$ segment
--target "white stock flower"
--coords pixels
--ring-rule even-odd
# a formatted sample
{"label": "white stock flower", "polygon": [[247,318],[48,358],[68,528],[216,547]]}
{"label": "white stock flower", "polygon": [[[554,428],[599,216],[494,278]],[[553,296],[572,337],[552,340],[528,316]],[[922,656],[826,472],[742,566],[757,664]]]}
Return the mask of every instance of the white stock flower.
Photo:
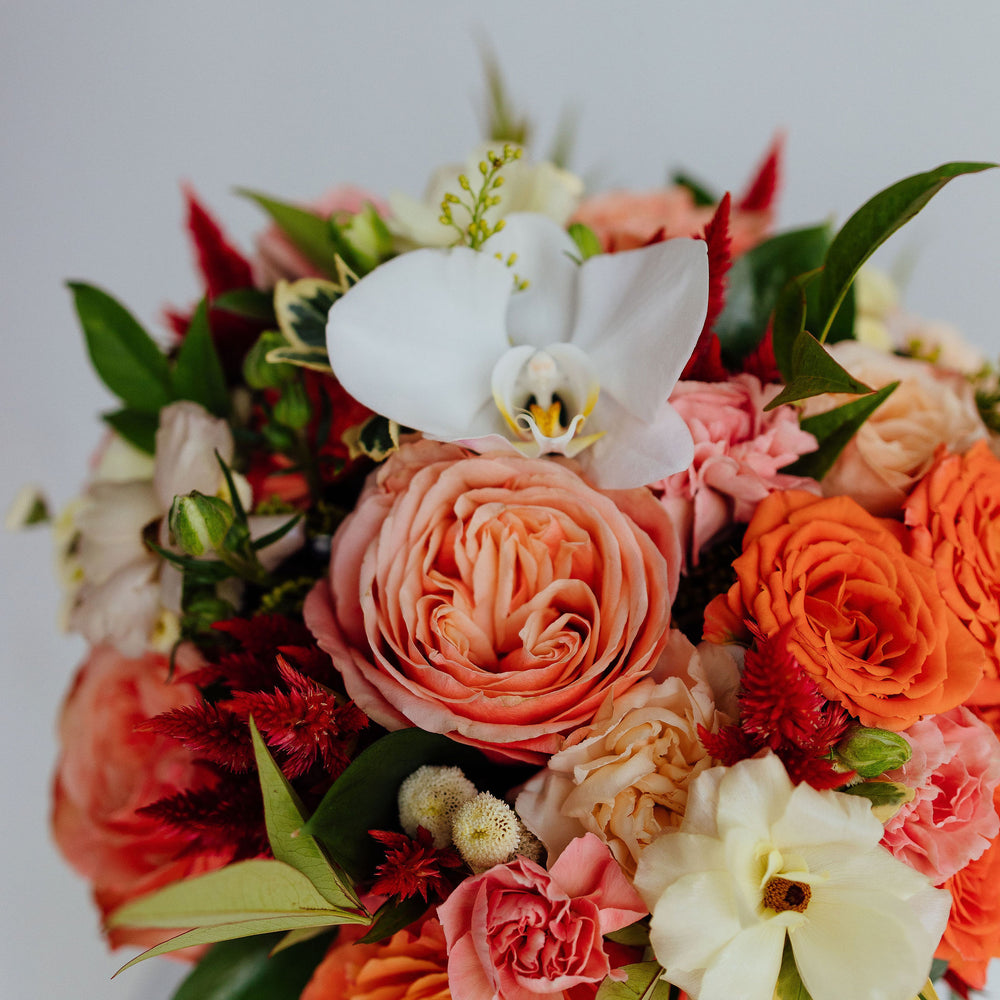
{"label": "white stock flower", "polygon": [[665,833],[641,854],[634,884],[652,912],[650,939],[656,958],[667,970],[664,977],[698,1000],[772,1000],[787,934],[800,978],[814,1000],[912,1000],[924,984],[949,912],[950,895],[878,846],[883,830],[866,799],[832,791],[819,792],[805,783],[793,786],[777,756],[770,755],[703,772],[690,787],[686,815],[679,830]]}
{"label": "white stock flower", "polygon": [[555,453],[577,458],[599,488],[619,489],[645,485],[688,466],[694,453],[690,431],[666,401],[699,337],[707,311],[707,247],[702,240],[675,239],[615,255],[597,255],[578,265],[576,244],[557,224],[538,214],[514,214],[480,253],[464,247],[420,250],[401,255],[371,272],[332,306],[326,335],[331,365],[346,390],[371,409],[433,438],[460,442],[481,451],[512,446],[529,457]]}

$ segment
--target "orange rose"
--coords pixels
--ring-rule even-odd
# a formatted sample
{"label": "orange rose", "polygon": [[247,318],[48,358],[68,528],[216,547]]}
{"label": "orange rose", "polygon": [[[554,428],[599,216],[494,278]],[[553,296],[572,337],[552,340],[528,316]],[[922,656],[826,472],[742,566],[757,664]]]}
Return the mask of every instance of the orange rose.
{"label": "orange rose", "polygon": [[439,922],[432,918],[424,922],[418,935],[404,929],[386,940],[373,944],[356,944],[364,929],[342,930],[333,946],[317,968],[299,1000],[428,1000],[451,1000],[447,974],[447,956],[443,931]]}
{"label": "orange rose", "polygon": [[[954,973],[966,984],[975,989],[982,989],[986,985],[987,969],[991,958],[1000,957],[1000,896],[997,892],[997,886],[1000,882],[1000,837],[996,837],[985,852],[952,877],[944,886],[952,893],[953,901],[947,926],[935,956],[949,962],[949,972]],[[1000,789],[995,794],[995,803],[1000,810]]]}
{"label": "orange rose", "polygon": [[828,699],[840,702],[866,725],[901,731],[926,714],[943,712],[965,701],[983,675],[985,654],[940,594],[933,569],[906,553],[906,530],[895,522],[873,517],[849,497],[819,498],[799,490],[774,493],[760,503],[744,537],[743,553],[733,564],[739,578],[726,595],[713,599],[706,614],[706,637],[716,642],[744,631],[744,620],[751,618],[768,638],[789,627],[789,648]]}
{"label": "orange rose", "polygon": [[935,464],[909,497],[905,506],[905,521],[912,530],[912,552],[933,567],[940,591],[946,602],[985,649],[987,660],[986,677],[971,699],[974,704],[993,705],[1000,703],[1000,460],[992,454],[986,441],[978,441],[964,456],[939,451]]}

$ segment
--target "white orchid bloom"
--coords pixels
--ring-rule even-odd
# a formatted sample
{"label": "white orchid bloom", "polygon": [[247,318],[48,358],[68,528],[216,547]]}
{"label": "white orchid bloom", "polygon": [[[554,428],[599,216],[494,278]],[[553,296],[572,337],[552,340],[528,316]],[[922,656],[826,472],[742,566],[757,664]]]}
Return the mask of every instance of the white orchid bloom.
{"label": "white orchid bloom", "polygon": [[371,409],[432,438],[460,442],[479,451],[512,446],[530,457],[553,453],[577,457],[599,488],[616,489],[645,485],[687,467],[694,455],[690,432],[666,401],[699,337],[707,311],[708,271],[706,244],[701,240],[675,239],[615,255],[596,255],[579,265],[577,247],[565,231],[546,217],[527,213],[508,216],[505,228],[489,240],[484,251],[423,249],[402,255],[374,270],[331,307],[326,337],[332,369],[347,391]]}

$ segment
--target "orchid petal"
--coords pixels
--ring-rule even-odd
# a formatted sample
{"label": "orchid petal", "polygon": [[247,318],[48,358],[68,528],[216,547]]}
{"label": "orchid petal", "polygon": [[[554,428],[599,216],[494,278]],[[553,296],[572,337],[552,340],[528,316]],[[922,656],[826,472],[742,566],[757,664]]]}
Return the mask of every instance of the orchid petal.
{"label": "orchid petal", "polygon": [[603,390],[587,426],[606,431],[605,435],[580,454],[579,460],[589,478],[601,489],[627,489],[653,483],[689,466],[694,456],[693,440],[685,422],[669,404],[664,402],[650,421],[640,420]]}
{"label": "orchid petal", "polygon": [[493,366],[508,346],[504,321],[513,281],[508,269],[490,256],[463,247],[448,251],[420,250],[397,257],[371,272],[331,307],[327,327],[327,343],[332,369],[347,391],[366,406],[402,424],[445,439],[465,435],[482,425],[484,403],[492,404],[488,393]]}
{"label": "orchid petal", "polygon": [[511,343],[515,345],[529,344],[541,348],[553,343],[568,340],[573,325],[579,266],[574,259],[579,252],[571,237],[554,221],[544,216],[530,213],[513,213],[506,217],[504,228],[489,239],[484,249],[486,255],[497,254],[505,261],[514,253],[517,258],[509,269],[517,278],[528,282],[527,287],[511,296],[507,314],[507,328]]}
{"label": "orchid petal", "polygon": [[580,267],[575,326],[569,340],[587,353],[602,376],[602,388],[616,397],[637,419],[650,420],[668,397],[697,343],[707,314],[708,286],[707,246],[704,241],[678,238],[632,251],[592,256]]}

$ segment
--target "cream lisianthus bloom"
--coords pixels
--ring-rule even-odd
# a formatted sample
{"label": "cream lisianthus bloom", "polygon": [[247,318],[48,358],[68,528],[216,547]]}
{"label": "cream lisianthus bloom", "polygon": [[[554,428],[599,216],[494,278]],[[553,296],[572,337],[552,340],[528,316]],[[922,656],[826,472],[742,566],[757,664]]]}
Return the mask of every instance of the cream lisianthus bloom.
{"label": "cream lisianthus bloom", "polygon": [[513,447],[530,458],[550,453],[576,457],[599,488],[621,489],[644,485],[686,467],[694,455],[690,432],[667,400],[700,335],[707,309],[708,275],[706,244],[702,240],[677,239],[614,255],[597,255],[579,264],[577,247],[564,230],[543,215],[513,214],[480,252],[464,247],[419,250],[399,256],[371,272],[334,304],[328,318],[327,343],[332,369],[349,393],[373,410],[436,439],[460,442],[479,451]]}
{"label": "cream lisianthus bloom", "polygon": [[927,980],[933,954],[949,916],[950,895],[879,847],[883,829],[864,798],[792,784],[778,758],[771,755],[704,772],[691,785],[685,818],[679,830],[665,833],[640,856],[634,884],[652,912],[650,940],[665,977],[698,1000],[772,1000],[787,935],[800,978],[814,1000],[912,1000]]}

